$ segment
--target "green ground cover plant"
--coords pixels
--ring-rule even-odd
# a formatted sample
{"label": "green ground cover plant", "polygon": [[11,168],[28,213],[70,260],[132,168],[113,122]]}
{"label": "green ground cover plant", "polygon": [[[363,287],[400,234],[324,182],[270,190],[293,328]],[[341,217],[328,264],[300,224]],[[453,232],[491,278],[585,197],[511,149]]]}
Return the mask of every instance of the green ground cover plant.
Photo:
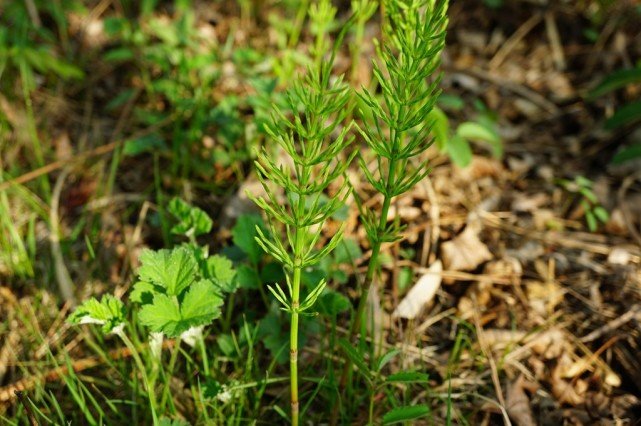
{"label": "green ground cover plant", "polygon": [[[170,201],[169,210],[178,220],[171,231],[184,236],[190,241],[171,249],[146,250],[141,253],[138,279],[128,297],[128,306],[112,295],[105,295],[99,300],[92,298],[80,305],[67,320],[73,324],[99,324],[103,333],[117,335],[129,350],[142,377],[153,423],[159,424],[162,415],[172,415],[175,410],[169,383],[173,376],[182,341],[199,350],[205,377],[211,377],[210,362],[204,338],[204,328],[220,317],[225,300],[237,290],[236,272],[231,261],[220,255],[209,255],[207,247],[199,246],[195,238],[210,231],[212,222],[205,212],[188,204],[179,198]],[[148,329],[144,358],[140,353],[141,349],[135,345],[126,330],[135,330],[138,323]],[[174,346],[167,366],[162,361],[162,348],[165,339],[171,339]],[[155,389],[160,378],[164,383],[163,392]],[[136,313],[128,316],[128,307]]]}
{"label": "green ground cover plant", "polygon": [[[181,424],[170,388],[179,368],[199,369],[201,376],[190,382],[193,400],[200,412],[196,417],[203,422],[216,422],[230,414],[236,424],[257,413],[268,384],[289,381],[289,415],[275,405],[274,410],[297,426],[317,399],[355,405],[342,413],[345,424],[363,400],[353,396],[360,388],[368,393],[365,403],[370,425],[376,421],[375,394],[384,392],[390,401],[382,420],[386,424],[408,421],[429,414],[427,405],[407,406],[405,398],[393,395],[393,386],[427,385],[427,374],[411,371],[387,374],[385,367],[399,352],[365,353],[350,346],[359,332],[363,342],[368,291],[379,270],[381,244],[397,241],[402,229],[397,220],[386,223],[392,200],[406,192],[430,172],[423,154],[432,145],[433,110],[439,94],[437,69],[444,42],[447,2],[422,0],[384,1],[380,6],[384,29],[374,64],[375,87],[354,90],[354,83],[366,26],[380,5],[372,1],[352,1],[351,18],[339,19],[331,1],[299,2],[292,28],[284,30],[287,45],[294,53],[305,22],[309,21],[312,40],[307,57],[284,56],[272,64],[274,73],[286,90],[277,94],[277,81],[252,70],[260,55],[250,49],[231,53],[222,45],[203,51],[198,33],[193,29],[194,15],[187,2],[177,2],[174,21],[153,18],[151,2],[138,9],[123,4],[122,15],[105,20],[105,34],[111,41],[103,59],[112,66],[139,69],[143,92],[142,104],[136,103],[141,91],[126,87],[105,108],[113,112],[133,103],[135,123],[157,129],[140,137],[129,138],[116,148],[108,178],[111,188],[123,157],[151,154],[154,160],[154,189],[159,207],[154,217],[169,248],[145,249],[139,255],[135,282],[127,294],[108,294],[86,300],[68,317],[68,323],[100,325],[98,349],[112,334],[123,342],[136,368],[128,382],[137,389],[132,401],[145,400],[148,410],[135,418],[155,424]],[[173,178],[190,179],[202,164],[199,145],[207,129],[216,128],[219,144],[208,161],[226,166],[255,156],[255,169],[266,195],[252,198],[268,221],[256,215],[241,215],[232,231],[233,248],[214,255],[203,241],[211,232],[215,223],[205,211],[178,198],[166,198],[160,171],[164,164]],[[373,253],[364,279],[360,279],[356,310],[340,288],[328,288],[328,284],[348,284],[351,278],[342,266],[351,266],[363,254],[357,242],[343,239],[344,222],[328,240],[322,234],[327,224],[345,221],[348,198],[355,196],[347,172],[356,156],[362,176],[384,197],[382,211],[368,210],[356,196]],[[321,344],[339,357],[323,361],[326,373],[308,380],[318,385],[302,399],[299,355],[310,331],[321,327],[329,332]],[[220,61],[231,59],[247,75],[256,93],[242,101],[228,96],[214,105],[210,90],[220,79]],[[264,147],[252,154],[249,149],[257,138],[241,147],[237,110],[242,103],[253,107],[256,130],[263,134]],[[253,326],[235,318],[237,291],[259,293],[264,317]],[[271,354],[269,373],[282,359],[289,360],[289,377],[255,378],[260,373],[253,343],[262,337]],[[87,422],[98,425],[93,409],[104,415],[99,402],[92,402],[92,410],[84,406],[91,395],[78,376],[66,380]],[[335,73],[335,60],[348,34],[356,40],[349,52],[352,60],[347,79]],[[54,61],[48,70],[65,78],[83,77],[72,67]],[[351,311],[351,328],[347,339],[338,339],[338,318]],[[240,380],[224,380],[220,359],[232,359]],[[367,165],[368,157],[355,146],[356,135],[374,154],[378,169],[372,173]],[[341,395],[354,364],[359,378]],[[216,347],[212,347],[206,331],[216,329]],[[243,4],[245,19],[250,19],[251,5]],[[306,67],[299,77],[289,82],[299,66]],[[247,408],[235,406],[235,401],[243,401]],[[344,371],[340,381],[334,371]],[[301,327],[301,316],[310,319]],[[143,387],[134,386],[139,376]],[[173,127],[159,125],[169,120]]]}
{"label": "green ground cover plant", "polygon": [[[326,261],[342,240],[342,225],[325,244],[319,245],[325,224],[339,212],[352,192],[346,171],[359,151],[349,148],[354,140],[352,113],[352,88],[333,74],[334,59],[346,33],[355,21],[357,39],[362,38],[364,24],[374,13],[373,2],[353,3],[354,15],[342,28],[332,47],[328,35],[335,27],[335,8],[326,0],[313,5],[309,11],[314,41],[306,73],[292,84],[285,96],[285,108],[276,104],[264,126],[270,144],[258,152],[255,166],[266,195],[252,198],[268,218],[268,228],[250,217],[242,217],[233,240],[247,255],[250,264],[240,266],[242,286],[260,288],[263,284],[256,278],[263,251],[281,264],[284,271],[284,281],[270,283],[267,287],[284,311],[289,314],[290,422],[296,426],[301,420],[299,385],[299,319],[301,315],[316,315],[316,308],[333,318],[349,305],[338,293],[325,290],[329,279],[335,277]],[[365,308],[370,287],[377,274],[381,244],[397,241],[402,229],[397,221],[387,224],[388,211],[394,198],[408,191],[429,173],[428,163],[420,157],[432,143],[433,110],[439,93],[437,69],[444,42],[447,3],[443,1],[384,1],[385,22],[382,41],[377,45],[378,61],[374,61],[374,73],[381,96],[365,88],[358,93],[361,103],[359,132],[376,157],[377,171],[371,172],[363,155],[359,157],[360,170],[374,189],[383,195],[383,207],[379,213],[360,206],[361,218],[372,246],[372,256],[361,288],[356,311],[352,319],[349,338],[353,339],[365,322]],[[173,352],[163,377],[172,377],[181,338],[185,333],[196,335],[205,373],[210,369],[202,328],[221,315],[220,309],[227,295],[234,293],[238,286],[231,262],[222,256],[209,256],[207,247],[198,246],[197,236],[211,231],[212,223],[205,212],[176,198],[169,203],[167,210],[177,221],[170,232],[184,235],[189,242],[170,250],[144,251],[140,257],[139,279],[128,299],[138,310],[134,320],[149,329],[149,349],[158,360],[163,338],[175,339]],[[397,353],[393,351],[378,360],[376,368],[370,371],[361,355],[353,350],[347,340],[341,343],[346,359],[340,384],[343,388],[355,362],[372,396],[385,385],[400,382],[426,382],[426,375],[409,372],[381,378],[381,369]],[[119,300],[106,296],[100,303],[93,298],[77,309],[69,320],[74,323],[102,321],[104,332],[115,332],[134,354],[136,349],[124,333],[124,307]],[[154,423],[167,411],[168,395],[156,397],[154,388],[158,373],[142,365],[139,356],[133,355],[143,377]],[[427,414],[427,407],[397,406],[384,417],[386,423],[409,420]],[[369,400],[369,423],[374,421],[373,400]],[[352,55],[357,58],[361,52],[353,49]],[[314,268],[319,274],[308,274]]]}
{"label": "green ground cover plant", "polygon": [[494,158],[501,159],[503,155],[503,144],[496,130],[496,124],[490,115],[482,112],[475,121],[466,121],[458,125],[454,131],[452,131],[450,121],[445,112],[441,109],[435,106],[430,112],[430,117],[433,121],[432,131],[434,136],[434,141],[439,150],[447,154],[455,165],[461,167],[465,167],[470,165],[473,156],[472,149],[470,142],[480,143],[486,146],[490,151]]}
{"label": "green ground cover plant", "polygon": [[10,425],[255,425],[272,424],[389,425],[571,422],[634,423],[639,410],[636,314],[639,307],[638,176],[633,167],[638,158],[639,86],[638,7],[611,0],[549,3],[463,0],[451,4],[446,0],[102,0],[20,0],[0,3],[0,423]]}

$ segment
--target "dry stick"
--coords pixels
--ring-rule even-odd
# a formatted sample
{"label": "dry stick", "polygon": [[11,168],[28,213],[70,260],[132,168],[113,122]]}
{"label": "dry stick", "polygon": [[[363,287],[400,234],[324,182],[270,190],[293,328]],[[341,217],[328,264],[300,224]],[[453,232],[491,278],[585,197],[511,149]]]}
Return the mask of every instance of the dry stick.
{"label": "dry stick", "polygon": [[[478,309],[474,309],[474,321],[477,332],[478,341],[482,352],[484,353],[487,358],[490,367],[492,380],[498,401],[498,404],[504,416],[505,425],[511,425],[509,418],[506,413],[505,409],[506,405],[500,381],[496,364],[490,348],[486,344],[484,331],[480,323],[480,319],[478,313]],[[474,297],[474,304],[477,308],[476,301]]]}
{"label": "dry stick", "polygon": [[[5,403],[11,401],[16,391],[26,391],[32,389],[38,384],[42,382],[52,382],[60,379],[67,374],[69,374],[69,368],[66,364],[52,369],[43,373],[38,373],[32,376],[21,379],[0,389],[0,403]],[[71,370],[76,373],[104,364],[101,357],[87,357],[73,362],[71,365]],[[108,351],[108,357],[113,360],[118,360],[128,358],[132,356],[131,350],[126,347]],[[163,343],[163,349],[172,348],[175,343],[171,340],[166,340]]]}
{"label": "dry stick", "polygon": [[496,53],[489,63],[489,68],[493,70],[500,66],[515,47],[533,28],[541,22],[543,16],[539,13],[536,13],[520,26]]}
{"label": "dry stick", "polygon": [[583,337],[579,340],[583,343],[588,343],[593,341],[608,333],[614,331],[623,325],[630,321],[634,319],[641,320],[641,305],[636,304],[631,307],[629,311],[619,317],[614,319]]}
{"label": "dry stick", "polygon": [[[3,191],[15,185],[24,184],[41,176],[50,173],[63,167],[89,158],[98,156],[109,153],[121,145],[125,141],[119,140],[95,148],[85,152],[78,154],[73,158],[62,160],[58,160],[29,172],[22,175],[16,178],[0,183],[0,191]],[[158,123],[132,135],[131,138],[138,138],[149,134],[167,125],[175,118],[176,114],[172,114]]]}
{"label": "dry stick", "polygon": [[0,191],[3,191],[15,185],[23,184],[61,168],[74,162],[83,160],[88,158],[105,154],[114,150],[123,141],[118,141],[107,144],[77,155],[74,158],[62,160],[58,160],[24,174],[16,178],[0,183]]}
{"label": "dry stick", "polygon": [[[538,240],[544,243],[562,246],[568,248],[582,249],[592,253],[602,254],[607,256],[612,252],[613,248],[607,245],[603,244],[579,241],[575,238],[561,234],[557,232],[545,232],[537,231],[503,223],[490,213],[486,212],[480,212],[483,222],[489,226],[499,229],[502,229],[520,235],[525,235],[530,238]],[[641,263],[641,253],[631,253],[630,261],[637,264]]]}
{"label": "dry stick", "polygon": [[557,106],[557,105],[545,98],[545,97],[521,84],[512,81],[504,80],[506,79],[494,75],[489,72],[477,67],[467,68],[463,68],[453,67],[452,71],[458,72],[482,79],[494,85],[498,86],[526,99],[550,113],[556,116],[560,115],[562,111]]}

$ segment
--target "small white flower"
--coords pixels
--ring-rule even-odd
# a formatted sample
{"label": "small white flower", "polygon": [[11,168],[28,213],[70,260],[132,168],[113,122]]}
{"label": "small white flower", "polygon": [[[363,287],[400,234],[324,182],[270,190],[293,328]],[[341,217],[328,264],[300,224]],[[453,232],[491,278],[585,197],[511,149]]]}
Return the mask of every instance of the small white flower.
{"label": "small white flower", "polygon": [[200,326],[196,327],[192,327],[186,331],[181,334],[181,339],[188,345],[194,348],[198,342],[202,339],[204,326]]}
{"label": "small white flower", "polygon": [[231,400],[232,396],[232,394],[227,387],[228,386],[223,385],[220,392],[216,395],[216,397],[220,402],[225,403]]}

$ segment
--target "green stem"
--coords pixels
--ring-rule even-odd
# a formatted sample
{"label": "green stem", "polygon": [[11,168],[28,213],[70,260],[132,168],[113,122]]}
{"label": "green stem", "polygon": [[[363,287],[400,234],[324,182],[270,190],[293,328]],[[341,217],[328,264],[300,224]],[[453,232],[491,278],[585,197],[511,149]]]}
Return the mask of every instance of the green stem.
{"label": "green stem", "polygon": [[153,422],[154,426],[159,423],[156,411],[157,404],[154,390],[150,383],[146,370],[138,352],[133,343],[126,335],[124,331],[116,332],[116,333],[122,340],[127,348],[129,349],[139,371],[142,376],[145,387],[148,395]]}
{"label": "green stem", "polygon": [[208,376],[210,375],[210,369],[209,362],[206,350],[205,340],[202,336],[199,340],[199,344],[205,375]]}
{"label": "green stem", "polygon": [[292,310],[291,315],[290,340],[290,375],[291,407],[292,425],[297,426],[299,423],[299,407],[298,384],[298,331],[299,315],[298,310],[300,302],[300,290],[302,267],[301,263],[303,250],[304,236],[304,227],[296,230],[294,253],[295,257],[295,263],[293,271],[291,303]]}
{"label": "green stem", "polygon": [[228,302],[226,304],[226,308],[224,324],[224,328],[225,332],[229,332],[231,328],[231,324],[233,317],[235,298],[235,293],[231,293],[229,296]]}
{"label": "green stem", "polygon": [[[364,282],[361,289],[359,297],[359,301],[356,313],[351,324],[348,340],[352,341],[356,335],[364,319],[365,312],[370,289],[376,272],[378,268],[380,250],[382,244],[380,238],[385,231],[389,209],[391,204],[391,187],[393,184],[396,171],[396,160],[392,159],[389,164],[389,172],[387,176],[387,190],[385,194],[377,231],[377,239],[372,242],[372,252],[368,266]],[[352,369],[352,363],[350,359],[346,357],[344,366],[339,384],[339,389],[345,389]],[[335,404],[331,416],[330,424],[335,425],[337,422],[339,404]]]}

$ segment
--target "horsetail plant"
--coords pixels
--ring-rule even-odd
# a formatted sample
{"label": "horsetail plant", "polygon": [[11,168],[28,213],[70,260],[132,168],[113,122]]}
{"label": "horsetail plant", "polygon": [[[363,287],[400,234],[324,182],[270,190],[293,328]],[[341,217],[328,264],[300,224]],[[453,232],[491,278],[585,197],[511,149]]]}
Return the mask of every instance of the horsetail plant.
{"label": "horsetail plant", "polygon": [[[326,285],[325,279],[320,280],[305,297],[301,297],[301,278],[304,271],[321,260],[337,246],[343,236],[343,226],[320,250],[316,249],[324,224],[343,204],[352,191],[344,174],[355,154],[343,155],[344,151],[354,138],[350,133],[351,124],[339,128],[349,113],[350,88],[340,78],[332,80],[331,75],[334,53],[331,59],[311,66],[305,76],[297,81],[287,93],[287,104],[293,115],[291,119],[275,107],[271,122],[266,125],[266,132],[287,155],[290,165],[278,164],[266,150],[259,153],[256,163],[259,178],[267,194],[263,197],[252,197],[255,203],[267,214],[273,238],[269,237],[257,226],[257,240],[262,248],[285,266],[287,293],[278,285],[267,287],[291,317],[290,348],[291,423],[296,426],[299,421],[298,369],[298,333],[299,315],[309,315],[314,304]],[[342,178],[342,182],[330,199],[324,194],[331,184]],[[284,226],[285,240],[278,239],[277,222]],[[284,195],[282,201],[273,186],[283,189]],[[342,37],[338,36],[337,46]]]}
{"label": "horsetail plant", "polygon": [[[361,219],[371,245],[371,257],[360,292],[358,306],[350,328],[350,341],[354,338],[364,320],[365,310],[371,285],[379,266],[379,256],[382,244],[399,240],[402,229],[397,219],[388,224],[388,214],[392,199],[408,191],[429,174],[427,160],[418,158],[433,142],[431,135],[432,122],[429,118],[439,94],[438,85],[440,78],[436,73],[445,39],[447,0],[384,0],[384,11],[383,42],[376,45],[378,61],[373,61],[373,73],[381,91],[382,102],[375,94],[364,88],[358,94],[366,110],[360,112],[364,125],[359,130],[367,144],[375,154],[376,171],[371,172],[364,157],[359,158],[360,169],[371,186],[384,197],[381,212],[374,212],[359,203]],[[348,359],[340,383],[345,386],[351,363]]]}

